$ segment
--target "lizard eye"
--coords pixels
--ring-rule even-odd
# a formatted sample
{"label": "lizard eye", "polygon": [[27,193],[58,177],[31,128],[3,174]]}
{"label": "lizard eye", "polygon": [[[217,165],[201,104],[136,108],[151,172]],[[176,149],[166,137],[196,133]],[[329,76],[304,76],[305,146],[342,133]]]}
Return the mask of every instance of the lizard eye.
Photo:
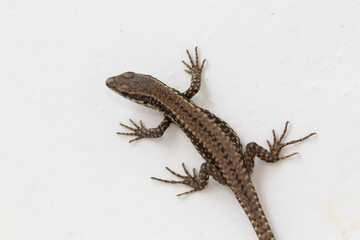
{"label": "lizard eye", "polygon": [[127,84],[122,84],[121,87],[122,90],[129,91],[131,90],[131,87]]}
{"label": "lizard eye", "polygon": [[127,79],[131,79],[134,78],[135,73],[133,72],[127,72],[123,74],[123,77]]}

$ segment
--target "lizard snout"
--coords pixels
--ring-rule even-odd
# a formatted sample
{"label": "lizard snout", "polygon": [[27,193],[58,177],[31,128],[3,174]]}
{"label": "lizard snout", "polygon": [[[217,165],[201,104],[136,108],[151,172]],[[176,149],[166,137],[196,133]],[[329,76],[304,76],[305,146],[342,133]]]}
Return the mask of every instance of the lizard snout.
{"label": "lizard snout", "polygon": [[111,77],[106,80],[106,85],[110,88],[114,85],[115,81],[115,77]]}

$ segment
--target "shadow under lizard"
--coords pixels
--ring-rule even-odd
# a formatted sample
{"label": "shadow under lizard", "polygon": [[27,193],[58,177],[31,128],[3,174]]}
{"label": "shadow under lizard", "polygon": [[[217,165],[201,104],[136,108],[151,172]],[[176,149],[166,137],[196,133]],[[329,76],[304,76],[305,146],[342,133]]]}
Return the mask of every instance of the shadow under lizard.
{"label": "shadow under lizard", "polygon": [[159,110],[166,118],[155,128],[146,128],[140,120],[140,126],[130,119],[135,128],[122,124],[120,125],[134,132],[128,133],[117,132],[118,134],[136,136],[131,142],[144,138],[154,138],[161,137],[172,122],[180,127],[189,138],[197,150],[206,161],[201,166],[198,175],[194,167],[192,176],[183,163],[182,166],[186,175],[181,175],[166,167],[171,173],[184,180],[179,181],[171,180],[165,180],[153,177],[152,179],[168,183],[178,183],[188,185],[194,189],[177,195],[179,196],[202,190],[207,184],[210,176],[220,183],[231,188],[248,217],[256,233],[259,240],[275,240],[274,236],[262,208],[250,177],[253,170],[255,156],[267,162],[273,163],[292,156],[296,153],[281,157],[279,155],[282,148],[288,145],[303,141],[316,133],[312,133],[302,138],[282,144],[289,122],[286,122],[283,133],[278,139],[273,129],[273,143],[268,142],[269,151],[254,142],[247,144],[244,152],[238,136],[228,124],[210,112],[195,105],[190,99],[199,91],[201,82],[201,75],[205,61],[199,64],[197,48],[195,48],[195,62],[187,49],[187,54],[190,61],[190,65],[183,61],[187,68],[186,72],[191,75],[191,83],[189,89],[182,93],[166,85],[152,76],[128,72],[106,79],[106,85],[122,96],[134,102]]}

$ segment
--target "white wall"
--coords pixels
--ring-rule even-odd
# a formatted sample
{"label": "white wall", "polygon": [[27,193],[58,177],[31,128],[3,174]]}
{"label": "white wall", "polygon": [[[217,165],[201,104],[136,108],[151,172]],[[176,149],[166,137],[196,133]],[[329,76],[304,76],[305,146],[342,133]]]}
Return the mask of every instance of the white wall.
{"label": "white wall", "polygon": [[283,155],[298,151],[300,155],[276,164],[267,164],[257,159],[252,177],[263,206],[277,239],[312,239],[341,240],[360,239],[359,133],[360,77],[360,1],[354,1],[210,1],[39,1],[18,1],[2,0],[0,10],[0,150],[0,239],[8,240],[29,239],[43,240],[82,239],[90,240],[107,239],[207,239],[257,239],[251,225],[230,190],[211,180],[207,189],[178,199],[175,194],[191,189],[186,186],[173,186],[149,180],[151,176],[173,178],[163,167],[167,166],[180,172],[182,161],[190,168],[199,167],[203,160],[179,128],[171,126],[161,139],[147,139],[128,145],[128,137],[115,135],[115,131],[124,131],[119,122],[128,123],[128,119],[143,120],[148,127],[155,127],[163,118],[160,113],[133,103],[113,93],[103,84],[106,78],[127,71],[134,71],[151,75],[182,92],[188,87],[190,79],[180,61],[186,58],[185,50],[198,46],[201,58],[207,58],[201,90],[193,99],[198,105],[208,109],[227,121],[239,135],[244,145],[252,140],[266,146],[266,139],[271,139],[271,128],[281,132],[287,119],[291,122],[287,140],[299,138],[315,130],[319,135],[303,143],[285,149]]}

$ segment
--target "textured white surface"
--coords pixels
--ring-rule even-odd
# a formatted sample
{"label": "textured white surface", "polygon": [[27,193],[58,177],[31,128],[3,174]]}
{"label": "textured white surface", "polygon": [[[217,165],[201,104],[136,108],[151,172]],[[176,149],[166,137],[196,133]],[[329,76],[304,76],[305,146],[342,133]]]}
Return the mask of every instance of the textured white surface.
{"label": "textured white surface", "polygon": [[180,171],[182,162],[198,169],[202,160],[184,134],[174,125],[162,137],[128,144],[128,138],[114,133],[123,130],[117,123],[142,119],[148,127],[156,126],[162,119],[161,114],[123,99],[107,89],[104,83],[106,78],[129,70],[149,74],[182,91],[188,87],[190,79],[180,61],[186,58],[185,49],[199,46],[200,56],[208,59],[200,91],[193,99],[197,104],[210,110],[228,122],[239,135],[244,145],[252,140],[264,145],[274,127],[280,133],[286,120],[291,122],[288,141],[316,130],[318,135],[305,143],[286,148],[284,155],[298,150],[301,155],[276,164],[266,164],[256,159],[253,181],[277,239],[301,240],[306,239],[347,240],[360,239],[360,161],[359,157],[360,109],[360,1],[188,1],[20,1],[1,0],[0,13],[0,147],[0,239],[8,240],[29,239],[43,240],[82,239],[92,240],[105,239],[207,239],[257,239],[243,211],[229,190],[212,180],[205,190],[177,199],[176,194],[190,189],[185,186],[173,186],[151,181],[150,176],[171,178],[164,166]]}

